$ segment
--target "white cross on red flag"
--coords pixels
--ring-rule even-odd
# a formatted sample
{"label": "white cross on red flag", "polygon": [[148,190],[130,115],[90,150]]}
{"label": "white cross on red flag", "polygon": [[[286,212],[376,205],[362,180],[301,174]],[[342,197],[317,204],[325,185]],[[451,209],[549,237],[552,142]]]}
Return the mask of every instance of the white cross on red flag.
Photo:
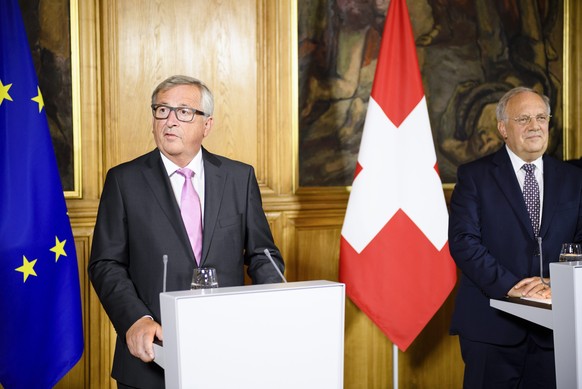
{"label": "white cross on red flag", "polygon": [[405,0],[392,0],[389,6],[376,70],[359,152],[356,170],[342,231],[340,250],[340,281],[345,283],[347,295],[386,335],[400,350],[405,351],[443,304],[456,283],[456,268],[449,252],[447,233],[448,227],[448,213],[437,165],[437,161],[409,15]]}

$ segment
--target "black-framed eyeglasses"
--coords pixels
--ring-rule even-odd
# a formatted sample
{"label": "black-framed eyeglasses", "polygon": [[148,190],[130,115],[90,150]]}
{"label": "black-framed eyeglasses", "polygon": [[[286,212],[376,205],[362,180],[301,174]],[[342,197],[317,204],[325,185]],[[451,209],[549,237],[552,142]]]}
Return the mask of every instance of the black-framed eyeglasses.
{"label": "black-framed eyeglasses", "polygon": [[151,107],[154,118],[162,120],[167,119],[172,111],[175,113],[176,117],[179,121],[186,122],[190,122],[194,119],[196,114],[203,116],[207,116],[204,112],[193,108],[187,107],[173,107],[165,105],[159,104],[152,104]]}
{"label": "black-framed eyeglasses", "polygon": [[544,125],[547,124],[552,116],[547,114],[539,114],[535,116],[528,115],[524,115],[511,119],[513,120],[519,124],[519,125],[524,126],[529,124],[534,117],[540,125]]}

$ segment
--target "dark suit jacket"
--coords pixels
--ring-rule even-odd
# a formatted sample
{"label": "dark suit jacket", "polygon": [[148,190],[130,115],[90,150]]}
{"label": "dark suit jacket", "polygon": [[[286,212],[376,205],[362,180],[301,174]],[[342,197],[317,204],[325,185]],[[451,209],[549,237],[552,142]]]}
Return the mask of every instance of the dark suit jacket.
{"label": "dark suit jacket", "polygon": [[[88,270],[91,281],[118,335],[112,373],[113,378],[124,384],[142,388],[158,388],[164,386],[163,370],[154,363],[144,363],[130,354],[125,343],[125,334],[134,322],[145,315],[151,315],[157,322],[161,321],[159,296],[163,285],[163,255],[168,255],[166,291],[190,290],[193,269],[196,265],[191,247],[169,179],[163,165],[159,150],[155,150],[132,161],[119,165],[108,172],[101,197]],[[243,285],[245,264],[253,283],[271,283],[282,281],[263,251],[267,247],[283,272],[284,267],[282,258],[274,242],[262,205],[261,196],[254,172],[251,166],[212,154],[202,148],[205,173],[205,202],[203,244],[201,266],[216,268],[220,287]]]}
{"label": "dark suit jacket", "polygon": [[[511,287],[523,278],[540,275],[538,248],[521,190],[505,147],[495,153],[458,168],[457,182],[451,200],[449,231],[449,243],[452,256],[462,272],[451,327],[451,333],[460,335],[470,340],[501,345],[514,345],[524,339],[528,331],[541,346],[553,346],[551,331],[490,307],[489,298],[504,298]],[[540,232],[542,239],[544,265],[543,270],[545,278],[549,276],[549,262],[557,262],[562,242],[582,242],[582,170],[544,155],[544,191],[542,217]]]}

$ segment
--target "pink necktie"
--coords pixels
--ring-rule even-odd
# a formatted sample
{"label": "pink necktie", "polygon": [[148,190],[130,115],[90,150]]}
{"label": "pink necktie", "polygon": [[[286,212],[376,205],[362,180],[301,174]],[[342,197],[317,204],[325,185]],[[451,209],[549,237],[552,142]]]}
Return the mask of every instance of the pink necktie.
{"label": "pink necktie", "polygon": [[200,199],[192,183],[193,171],[187,168],[182,168],[177,170],[177,173],[184,176],[185,180],[183,186],[181,196],[181,213],[193,250],[195,258],[198,264],[200,264],[202,248],[202,223]]}

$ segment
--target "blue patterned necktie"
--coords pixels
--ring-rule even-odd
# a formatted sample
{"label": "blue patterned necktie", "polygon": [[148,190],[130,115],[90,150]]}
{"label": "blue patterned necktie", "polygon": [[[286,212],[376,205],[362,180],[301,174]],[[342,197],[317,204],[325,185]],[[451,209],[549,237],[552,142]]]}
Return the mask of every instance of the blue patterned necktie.
{"label": "blue patterned necktie", "polygon": [[521,167],[525,172],[525,179],[523,189],[523,194],[526,206],[529,213],[535,237],[539,236],[540,214],[540,195],[539,186],[534,174],[535,166],[534,164],[525,164]]}

